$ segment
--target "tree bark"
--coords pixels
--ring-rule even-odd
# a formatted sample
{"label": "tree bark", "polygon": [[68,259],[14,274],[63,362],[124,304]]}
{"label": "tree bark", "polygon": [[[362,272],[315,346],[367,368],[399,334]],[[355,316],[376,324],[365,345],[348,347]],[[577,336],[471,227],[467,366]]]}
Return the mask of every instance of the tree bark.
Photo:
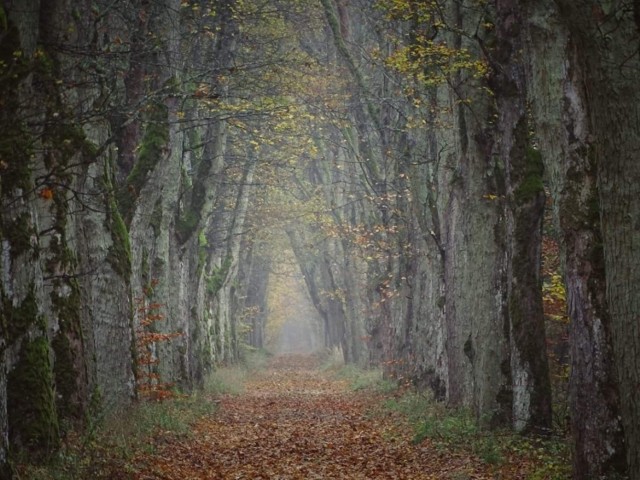
{"label": "tree bark", "polygon": [[551,1],[528,5],[528,50],[531,86],[530,95],[536,134],[549,180],[556,222],[561,231],[562,257],[567,294],[568,312],[570,319],[571,371],[569,383],[570,422],[574,446],[574,478],[607,478],[623,474],[625,451],[620,414],[620,404],[611,339],[612,318],[606,294],[607,272],[605,268],[597,172],[598,159],[594,154],[592,124],[590,120],[590,88],[580,39],[559,20],[556,4]]}
{"label": "tree bark", "polygon": [[542,300],[541,265],[542,222],[545,202],[542,161],[530,138],[527,103],[527,82],[525,71],[523,18],[517,0],[497,0],[496,5],[496,47],[488,56],[492,73],[488,82],[495,95],[498,113],[496,129],[497,143],[496,150],[504,163],[506,203],[506,234],[508,266],[506,273],[508,279],[507,298],[509,322],[508,335],[510,346],[510,356],[513,427],[519,431],[548,431],[551,426],[551,392],[547,359]]}

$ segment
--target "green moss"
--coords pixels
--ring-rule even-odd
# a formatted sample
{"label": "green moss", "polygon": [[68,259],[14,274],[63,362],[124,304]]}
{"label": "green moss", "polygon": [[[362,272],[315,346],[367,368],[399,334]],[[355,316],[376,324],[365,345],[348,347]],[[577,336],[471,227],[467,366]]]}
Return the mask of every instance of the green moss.
{"label": "green moss", "polygon": [[187,172],[183,170],[182,175],[182,188],[186,191],[190,190],[190,202],[178,216],[176,223],[176,232],[178,240],[182,243],[186,242],[196,231],[200,223],[202,216],[202,211],[206,202],[207,183],[207,179],[212,166],[213,158],[202,155],[197,162],[198,166],[197,173],[193,178]]}
{"label": "green moss", "polygon": [[2,195],[6,196],[18,189],[24,192],[32,189],[30,157],[32,153],[32,144],[33,140],[30,134],[18,123],[14,123],[3,118],[0,122],[2,133],[0,137],[0,164],[2,167],[0,178]]}
{"label": "green moss", "polygon": [[19,359],[13,370],[9,373],[7,388],[7,411],[9,422],[9,432],[11,444],[24,449],[34,455],[39,456],[50,453],[58,446],[59,438],[58,419],[54,401],[53,379],[48,341],[46,337],[42,336],[31,340],[25,340],[19,355]]}
{"label": "green moss", "polygon": [[131,220],[135,207],[135,203],[150,171],[154,169],[166,150],[169,139],[168,108],[163,103],[156,103],[148,106],[146,114],[146,119],[143,136],[138,147],[138,158],[127,178],[125,186],[120,191],[118,197],[121,212],[128,225]]}
{"label": "green moss", "polygon": [[231,256],[227,256],[223,261],[220,267],[212,269],[211,275],[207,276],[207,292],[212,295],[215,295],[222,287],[227,276],[233,260]]}
{"label": "green moss", "polygon": [[[3,196],[19,188],[26,192],[32,188],[31,177],[30,159],[33,152],[34,138],[22,119],[24,113],[19,97],[15,92],[19,90],[22,82],[33,69],[28,59],[21,54],[18,30],[13,24],[7,24],[0,46],[0,90],[4,92],[14,92],[10,95],[3,95],[0,113],[0,165],[0,178]],[[4,22],[8,21],[5,15]]]}
{"label": "green moss", "polygon": [[167,120],[168,111],[166,106],[162,104],[157,104],[152,107],[149,118],[138,154],[138,159],[127,180],[129,184],[136,185],[140,184],[141,180],[155,165],[159,159],[169,140],[169,132]]}
{"label": "green moss", "polygon": [[208,242],[205,231],[203,230],[202,229],[198,236],[198,241],[199,247],[204,248],[208,246]]}
{"label": "green moss", "polygon": [[109,250],[107,259],[117,273],[124,278],[128,278],[131,273],[131,251],[128,230],[125,223],[116,206],[115,201],[111,201],[109,211],[110,215],[110,229],[113,243]]}
{"label": "green moss", "polygon": [[53,274],[57,271],[69,269],[75,267],[77,263],[74,252],[68,247],[65,236],[67,236],[60,233],[57,235],[52,236],[49,245],[49,249],[50,257],[47,261],[46,266],[48,272]]}
{"label": "green moss", "polygon": [[67,167],[69,159],[79,152],[95,156],[97,149],[86,137],[81,127],[73,120],[74,114],[62,105],[57,64],[41,45],[31,55],[27,55],[21,48],[18,30],[15,25],[9,22],[0,47],[0,90],[7,92],[17,92],[30,83],[37,83],[42,112],[46,113],[48,118],[42,132],[33,132],[24,119],[24,105],[21,105],[21,96],[16,94],[5,96],[0,114],[0,155],[2,178],[2,191],[6,193],[19,189],[29,191],[33,189],[31,178],[31,160],[36,142],[40,145],[38,149],[44,153],[45,165],[53,171],[48,174],[69,178],[72,173]]}
{"label": "green moss", "polygon": [[184,243],[195,231],[200,221],[200,214],[193,211],[187,211],[181,216],[177,219],[176,226],[176,233],[180,241]]}
{"label": "green moss", "polygon": [[128,229],[118,207],[118,204],[115,197],[109,169],[109,162],[106,163],[104,175],[105,189],[107,193],[107,226],[111,234],[113,243],[109,248],[107,256],[107,260],[114,270],[118,274],[127,281],[130,277],[132,260],[130,243]]}
{"label": "green moss", "polygon": [[56,390],[56,404],[57,410],[61,418],[77,418],[81,415],[81,411],[80,407],[74,398],[77,391],[76,378],[74,363],[73,349],[68,337],[63,332],[58,332],[54,337],[52,343],[52,348],[55,354],[54,371]]}
{"label": "green moss", "polygon": [[88,408],[85,413],[89,424],[95,423],[97,421],[104,418],[104,402],[103,395],[98,385],[96,385],[90,395],[89,398]]}
{"label": "green moss", "polygon": [[77,357],[83,354],[83,337],[81,323],[81,298],[79,285],[75,279],[71,279],[65,284],[70,290],[69,296],[59,296],[60,284],[51,294],[53,310],[57,314],[59,329],[53,339],[52,346],[55,355],[54,372],[57,393],[56,402],[58,412],[61,418],[73,418],[78,420],[82,418],[83,407],[81,399],[78,395],[78,363],[82,364],[83,360]]}
{"label": "green moss", "polygon": [[208,241],[204,230],[201,231],[198,237],[198,272],[201,273],[205,266],[207,258],[207,253]]}
{"label": "green moss", "polygon": [[520,204],[526,203],[531,200],[544,191],[543,176],[544,168],[542,158],[540,152],[529,146],[526,149],[526,160],[525,173],[524,177],[514,192],[516,202]]}
{"label": "green moss", "polygon": [[28,252],[34,248],[31,243],[31,239],[35,232],[32,224],[30,215],[27,213],[23,213],[10,222],[5,231],[5,238],[9,241],[12,251],[12,257],[16,258],[21,255]]}
{"label": "green moss", "polygon": [[48,256],[46,266],[47,272],[53,275],[60,271],[68,271],[74,269],[77,264],[77,260],[73,251],[69,248],[67,240],[68,202],[66,196],[61,193],[53,196],[53,200],[51,206],[52,215],[54,219],[53,231],[55,234],[51,235],[48,247]]}
{"label": "green moss", "polygon": [[71,279],[65,280],[66,286],[69,290],[70,294],[66,296],[62,296],[57,293],[61,288],[60,284],[55,286],[58,288],[51,292],[51,297],[53,310],[57,315],[61,328],[76,335],[80,335],[81,331],[81,299],[80,288],[77,279]]}
{"label": "green moss", "polygon": [[2,128],[2,134],[0,137],[0,160],[2,167],[0,178],[3,196],[18,189],[24,191],[28,191],[32,188],[30,159],[32,154],[32,145],[33,139],[29,132],[19,122],[15,123],[10,120],[6,121],[2,119],[0,124]]}
{"label": "green moss", "polygon": [[160,235],[163,213],[162,197],[158,197],[154,205],[154,207],[149,220],[149,224],[151,227],[156,238]]}
{"label": "green moss", "polygon": [[8,19],[5,11],[3,7],[1,5],[0,8],[0,27],[4,33],[8,30]]}
{"label": "green moss", "polygon": [[88,157],[95,157],[97,154],[97,146],[87,139],[82,127],[72,120],[64,120],[73,118],[73,112],[64,112],[65,107],[56,103],[50,107],[49,116],[53,117],[54,112],[60,115],[60,111],[63,111],[63,120],[53,122],[49,125],[44,133],[43,142],[47,145],[49,154],[45,156],[45,164],[48,168],[53,169],[57,177],[61,180],[71,180],[72,171],[65,168],[55,168],[58,166],[63,167],[67,167],[71,159],[78,154],[82,154]]}

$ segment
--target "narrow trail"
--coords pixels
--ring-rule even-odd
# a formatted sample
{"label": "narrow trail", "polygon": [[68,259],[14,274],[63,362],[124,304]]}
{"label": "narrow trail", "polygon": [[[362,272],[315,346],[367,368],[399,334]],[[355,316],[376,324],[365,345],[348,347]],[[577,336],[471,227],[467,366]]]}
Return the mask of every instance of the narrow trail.
{"label": "narrow trail", "polygon": [[317,360],[310,356],[291,356],[275,357],[267,369],[250,378],[242,395],[221,397],[219,411],[195,424],[193,434],[187,438],[170,440],[149,458],[145,473],[138,476],[139,480],[164,479],[177,480],[206,479],[357,479],[487,479],[500,478],[490,474],[486,467],[468,456],[436,451],[427,444],[412,445],[409,427],[399,428],[400,416],[374,409],[380,400],[369,392],[352,392],[346,382],[334,378],[318,369]]}

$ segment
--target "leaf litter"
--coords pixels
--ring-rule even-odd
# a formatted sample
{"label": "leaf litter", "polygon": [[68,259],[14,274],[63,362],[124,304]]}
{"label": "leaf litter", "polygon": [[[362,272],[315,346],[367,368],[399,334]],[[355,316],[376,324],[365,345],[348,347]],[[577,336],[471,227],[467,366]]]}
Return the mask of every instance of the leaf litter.
{"label": "leaf litter", "polygon": [[406,424],[406,419],[396,412],[380,411],[381,394],[370,391],[352,391],[347,382],[319,369],[319,361],[314,356],[288,355],[273,358],[267,369],[251,376],[242,395],[225,395],[216,400],[219,404],[217,411],[194,424],[192,436],[164,436],[152,453],[141,454],[134,460],[136,480],[280,479],[439,479],[461,480],[523,478],[507,465],[500,471],[466,452],[443,451],[432,446],[428,440],[414,445],[411,426]]}

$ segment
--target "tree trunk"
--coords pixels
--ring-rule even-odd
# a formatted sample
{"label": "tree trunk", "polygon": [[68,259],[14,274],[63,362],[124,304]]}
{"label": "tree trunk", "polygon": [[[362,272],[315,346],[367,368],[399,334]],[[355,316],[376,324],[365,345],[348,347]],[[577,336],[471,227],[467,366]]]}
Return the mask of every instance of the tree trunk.
{"label": "tree trunk", "polygon": [[592,142],[592,125],[589,120],[589,98],[587,91],[586,67],[579,48],[580,39],[558,21],[558,12],[552,1],[529,5],[528,26],[531,89],[530,96],[536,134],[549,179],[555,217],[561,231],[562,257],[567,294],[568,312],[570,319],[571,371],[569,383],[570,420],[574,446],[574,478],[608,478],[624,473],[625,449],[621,424],[618,388],[611,342],[611,315],[606,295],[607,274],[604,263],[597,177],[597,163]]}
{"label": "tree trunk", "polygon": [[518,431],[548,431],[551,426],[551,392],[547,359],[542,301],[541,266],[542,224],[545,200],[542,176],[543,172],[542,160],[531,144],[527,104],[527,81],[525,77],[524,50],[524,33],[520,26],[523,22],[520,5],[515,0],[497,0],[496,5],[496,48],[487,56],[493,72],[488,82],[494,92],[499,116],[496,127],[497,142],[496,151],[504,163],[506,190],[506,234],[508,266],[506,276],[508,280],[507,297],[509,324],[507,335],[510,343],[510,356],[513,426]]}
{"label": "tree trunk", "polygon": [[[638,399],[640,391],[640,257],[640,166],[638,154],[640,150],[640,93],[636,80],[640,72],[640,59],[637,52],[640,41],[632,14],[622,2],[614,2],[600,30],[613,30],[611,37],[603,38],[596,56],[590,50],[583,53],[588,67],[588,83],[591,109],[590,114],[594,137],[592,146],[597,166],[598,196],[606,277],[606,297],[608,301],[613,350],[618,375],[622,424],[624,429],[629,478],[640,478],[640,403]],[[597,35],[592,29],[590,36]]]}
{"label": "tree trunk", "polygon": [[267,310],[267,292],[269,287],[272,262],[271,256],[264,250],[265,246],[262,242],[251,239],[245,239],[243,258],[241,262],[242,269],[238,279],[246,299],[241,303],[244,309],[240,314],[249,321],[248,328],[250,328],[246,340],[248,344],[256,348],[262,349],[265,345]]}
{"label": "tree trunk", "polygon": [[[452,112],[453,129],[439,131],[439,151],[448,151],[440,167],[443,171],[438,178],[439,202],[442,213],[441,227],[444,251],[444,282],[448,387],[447,401],[452,405],[470,407],[480,422],[491,425],[508,423],[511,416],[511,398],[502,393],[510,390],[508,342],[505,330],[508,320],[504,304],[508,292],[505,280],[506,256],[504,208],[499,199],[502,192],[500,158],[492,155],[498,138],[492,119],[495,111],[492,98],[485,94],[483,80],[475,77],[472,71],[460,70],[454,74],[448,94],[448,106]],[[481,13],[470,4],[452,4],[448,14],[451,23],[457,31],[449,33],[454,50],[466,49],[475,57],[482,55],[478,43],[457,32],[473,30]],[[464,104],[466,98],[474,98],[471,105]]]}

